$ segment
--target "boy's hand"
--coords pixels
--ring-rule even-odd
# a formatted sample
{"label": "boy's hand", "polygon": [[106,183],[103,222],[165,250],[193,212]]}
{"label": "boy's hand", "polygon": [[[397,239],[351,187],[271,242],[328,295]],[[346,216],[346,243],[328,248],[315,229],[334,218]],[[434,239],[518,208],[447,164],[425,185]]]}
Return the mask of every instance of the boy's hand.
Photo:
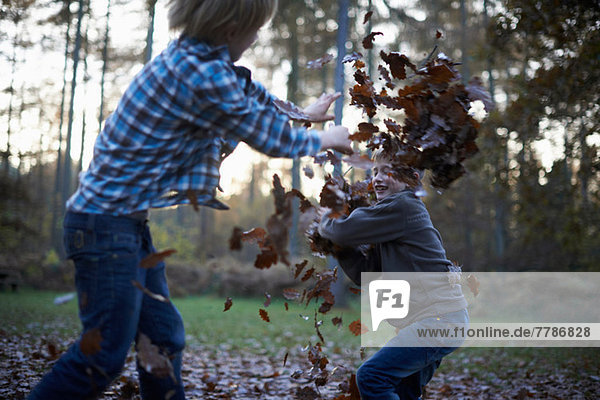
{"label": "boy's hand", "polygon": [[317,208],[317,215],[319,220],[321,220],[325,214],[331,212],[331,208],[327,207],[321,207],[321,206]]}
{"label": "boy's hand", "polygon": [[323,122],[335,119],[333,114],[327,114],[327,112],[332,103],[340,97],[342,93],[338,92],[333,94],[322,94],[314,103],[307,107],[303,110],[305,114],[307,114],[312,122]]}
{"label": "boy's hand", "polygon": [[340,125],[336,125],[331,127],[325,131],[320,131],[321,145],[321,150],[332,149],[347,155],[353,154],[353,150],[351,146],[351,142],[348,137],[349,133],[348,129]]}

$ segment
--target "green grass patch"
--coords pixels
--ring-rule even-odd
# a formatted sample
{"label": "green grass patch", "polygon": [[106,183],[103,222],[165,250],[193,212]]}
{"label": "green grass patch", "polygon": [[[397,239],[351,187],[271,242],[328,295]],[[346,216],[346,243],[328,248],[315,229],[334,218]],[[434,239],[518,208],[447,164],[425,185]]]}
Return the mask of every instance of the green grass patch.
{"label": "green grass patch", "polygon": [[[234,348],[243,348],[260,352],[272,352],[282,347],[305,346],[309,340],[314,344],[319,341],[315,328],[315,308],[313,304],[308,307],[289,302],[287,311],[283,300],[275,300],[266,308],[264,304],[265,298],[233,298],[233,306],[227,311],[223,312],[225,299],[210,297],[190,297],[181,299],[174,299],[174,302],[182,314],[186,328],[186,333],[202,343],[210,345],[221,345],[225,344]],[[317,314],[317,321],[322,321],[319,329],[327,345],[360,348],[360,338],[353,336],[346,326],[360,317],[359,305],[357,301],[353,307],[343,309],[335,308],[326,314]],[[334,326],[331,320],[334,316],[341,316],[344,322],[341,328]],[[264,321],[259,314],[259,309],[265,309],[271,322]]]}
{"label": "green grass patch", "polygon": [[[228,311],[224,312],[225,299],[212,296],[195,296],[171,299],[183,316],[188,342],[195,342],[211,346],[225,346],[231,348],[242,348],[259,353],[274,353],[283,347],[305,346],[310,340],[313,344],[319,341],[315,328],[315,307],[313,302],[309,307],[290,302],[286,311],[284,300],[274,299],[268,307],[264,306],[265,298],[233,298],[233,305]],[[0,317],[3,322],[2,330],[6,333],[23,337],[52,335],[62,338],[74,337],[79,333],[80,325],[77,313],[77,303],[76,298],[63,305],[54,305],[54,299],[66,293],[43,291],[23,290],[16,293],[8,292],[0,292]],[[351,307],[343,309],[335,308],[326,314],[318,314],[317,319],[323,322],[319,327],[327,346],[358,349],[360,345],[360,338],[353,336],[347,327],[349,323],[359,318],[360,313],[358,300]],[[334,326],[331,320],[335,316],[342,316],[343,324],[341,328]],[[259,309],[264,309],[268,314],[270,322],[266,322],[259,316]]]}
{"label": "green grass patch", "polygon": [[26,290],[16,292],[4,291],[0,292],[0,318],[2,322],[0,329],[9,334],[21,336],[32,336],[55,335],[62,338],[76,335],[81,326],[77,315],[77,303],[76,299],[61,305],[54,305],[54,298],[66,294],[57,292]]}

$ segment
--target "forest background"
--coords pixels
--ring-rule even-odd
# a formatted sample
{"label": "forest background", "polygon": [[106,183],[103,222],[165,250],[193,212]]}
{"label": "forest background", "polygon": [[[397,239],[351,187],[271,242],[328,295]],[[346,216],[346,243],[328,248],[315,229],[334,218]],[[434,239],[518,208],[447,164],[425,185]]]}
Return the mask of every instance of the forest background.
{"label": "forest background", "polygon": [[[477,141],[480,152],[467,164],[468,174],[442,193],[427,186],[428,195],[424,199],[443,238],[449,257],[469,271],[600,271],[600,129],[600,5],[597,1],[461,0],[280,0],[279,12],[240,64],[250,66],[255,78],[280,97],[305,107],[322,92],[342,89],[344,96],[335,106],[336,118],[352,131],[366,117],[349,105],[348,86],[353,84],[351,65],[340,64],[342,56],[355,50],[364,54],[369,75],[377,82],[380,49],[402,52],[418,63],[435,48],[457,61],[464,80],[481,76],[496,106],[482,123]],[[16,273],[24,283],[35,288],[71,290],[73,270],[63,260],[61,225],[65,202],[75,189],[77,174],[88,166],[95,137],[133,76],[175,36],[167,32],[165,1],[81,0],[1,0],[0,17],[0,269]],[[258,271],[251,266],[258,249],[247,246],[240,252],[230,252],[228,239],[235,225],[245,230],[262,225],[273,211],[271,177],[277,172],[286,188],[296,187],[317,202],[324,175],[333,172],[333,167],[316,168],[310,158],[295,160],[267,159],[242,144],[222,165],[222,198],[232,209],[224,212],[203,208],[198,212],[187,206],[151,212],[151,224],[157,249],[175,248],[178,252],[169,258],[169,276],[174,295],[210,291],[256,294],[280,289],[292,281],[287,270]],[[311,256],[303,234],[309,221],[297,214],[291,231],[290,252],[298,260]],[[319,69],[307,68],[308,62],[329,53],[335,60]],[[373,50],[363,49],[361,41],[368,32],[384,32],[375,38]],[[351,170],[346,177],[352,180],[365,179],[364,171]],[[305,166],[314,166],[315,176],[311,180],[302,172]],[[374,12],[368,23],[362,19],[369,9]]]}

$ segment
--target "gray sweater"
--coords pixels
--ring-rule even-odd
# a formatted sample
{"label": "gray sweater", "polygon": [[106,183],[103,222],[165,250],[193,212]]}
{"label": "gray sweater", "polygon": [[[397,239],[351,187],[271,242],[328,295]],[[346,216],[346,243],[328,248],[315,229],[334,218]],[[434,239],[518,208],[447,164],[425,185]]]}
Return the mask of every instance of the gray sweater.
{"label": "gray sweater", "polygon": [[[426,207],[413,191],[407,189],[383,199],[373,206],[355,209],[349,216],[331,220],[326,214],[322,219],[319,228],[319,234],[344,248],[336,256],[342,269],[355,284],[360,285],[360,272],[416,272],[424,274],[409,274],[418,282],[409,281],[411,286],[411,297],[408,317],[402,320],[396,320],[393,324],[397,326],[405,326],[418,320],[464,309],[468,306],[459,285],[451,286],[446,275],[452,263],[447,259],[440,234],[433,225]],[[356,248],[366,244],[375,245],[365,254]]]}

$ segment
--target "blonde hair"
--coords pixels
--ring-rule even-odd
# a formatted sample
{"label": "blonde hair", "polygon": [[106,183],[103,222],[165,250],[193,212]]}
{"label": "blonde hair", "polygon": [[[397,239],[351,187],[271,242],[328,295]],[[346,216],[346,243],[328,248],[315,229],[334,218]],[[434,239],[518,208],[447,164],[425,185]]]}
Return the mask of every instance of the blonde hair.
{"label": "blonde hair", "polygon": [[385,156],[384,153],[384,147],[380,147],[373,151],[371,158],[373,162],[391,162],[390,158]]}
{"label": "blonde hair", "polygon": [[224,36],[225,32],[235,35],[245,33],[263,26],[272,18],[277,8],[277,0],[169,0],[169,9],[168,14],[169,28],[173,30],[181,30],[183,34],[202,40],[213,41]]}
{"label": "blonde hair", "polygon": [[419,187],[424,176],[425,170],[403,164],[395,163],[382,146],[373,151],[371,159],[377,163],[387,163],[391,164],[394,171],[394,176],[396,179],[405,183],[410,187],[414,188]]}

